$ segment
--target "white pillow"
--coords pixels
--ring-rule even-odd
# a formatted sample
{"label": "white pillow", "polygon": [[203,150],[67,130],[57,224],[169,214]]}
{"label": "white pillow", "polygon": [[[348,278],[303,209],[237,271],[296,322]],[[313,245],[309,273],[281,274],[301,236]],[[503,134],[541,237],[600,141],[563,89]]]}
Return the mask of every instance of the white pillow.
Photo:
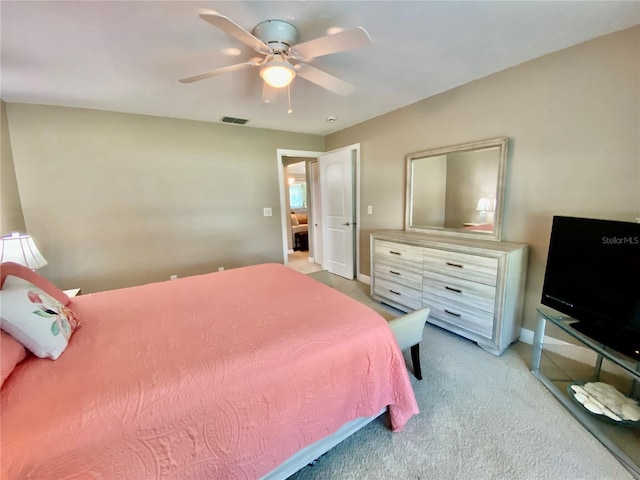
{"label": "white pillow", "polygon": [[67,346],[70,337],[78,323],[73,312],[51,296],[24,279],[9,275],[6,279],[0,292],[0,327],[38,357],[56,359],[60,356]]}

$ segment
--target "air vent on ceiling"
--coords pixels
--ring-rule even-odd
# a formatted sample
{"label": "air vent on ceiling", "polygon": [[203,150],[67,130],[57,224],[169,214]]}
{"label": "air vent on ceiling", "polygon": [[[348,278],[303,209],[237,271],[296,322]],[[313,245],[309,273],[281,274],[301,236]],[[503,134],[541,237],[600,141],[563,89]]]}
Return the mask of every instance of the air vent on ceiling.
{"label": "air vent on ceiling", "polygon": [[228,123],[235,124],[243,125],[247,123],[249,121],[248,119],[236,118],[227,116],[223,116],[220,121],[224,123]]}

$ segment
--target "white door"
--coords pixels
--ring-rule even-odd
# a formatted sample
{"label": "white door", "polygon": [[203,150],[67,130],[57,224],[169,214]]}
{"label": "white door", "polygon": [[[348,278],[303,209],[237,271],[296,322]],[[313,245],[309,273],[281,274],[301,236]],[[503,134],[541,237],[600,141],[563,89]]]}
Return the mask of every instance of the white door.
{"label": "white door", "polygon": [[312,234],[312,254],[314,263],[322,265],[322,217],[321,198],[320,179],[319,164],[317,160],[310,163],[311,206],[311,215],[310,217],[313,222],[311,230]]}
{"label": "white door", "polygon": [[354,164],[353,151],[350,147],[325,154],[319,156],[321,193],[322,222],[323,268],[333,273],[349,279],[354,279],[354,255],[355,245],[354,241],[355,221],[354,194]]}

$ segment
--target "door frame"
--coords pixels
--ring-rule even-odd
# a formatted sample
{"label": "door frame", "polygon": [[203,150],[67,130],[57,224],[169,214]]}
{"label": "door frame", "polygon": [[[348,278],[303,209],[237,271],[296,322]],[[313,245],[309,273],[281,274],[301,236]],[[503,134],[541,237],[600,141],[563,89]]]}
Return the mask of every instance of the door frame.
{"label": "door frame", "polygon": [[353,151],[355,165],[354,166],[354,187],[355,219],[356,223],[354,248],[355,268],[356,279],[363,281],[363,278],[360,273],[360,225],[361,221],[360,216],[360,143],[350,145],[325,152],[284,149],[277,149],[277,165],[280,200],[281,221],[283,246],[283,261],[284,265],[288,265],[288,245],[287,236],[289,235],[287,217],[286,218],[287,205],[283,159],[285,157],[292,156],[306,158],[317,158],[321,155],[341,150],[349,149]]}
{"label": "door frame", "polygon": [[322,237],[322,219],[317,218],[322,216],[322,209],[319,166],[319,159],[308,161],[309,171],[309,194],[311,199],[310,204],[310,219],[313,227],[310,233],[310,248],[312,247],[313,255],[310,254],[309,261],[322,265],[323,259],[323,254],[322,250],[323,246]]}

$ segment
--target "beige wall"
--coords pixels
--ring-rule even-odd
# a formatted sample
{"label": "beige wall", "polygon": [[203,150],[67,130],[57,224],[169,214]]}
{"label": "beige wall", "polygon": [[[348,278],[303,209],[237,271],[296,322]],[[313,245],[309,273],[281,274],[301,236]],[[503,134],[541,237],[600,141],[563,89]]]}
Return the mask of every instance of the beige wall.
{"label": "beige wall", "polygon": [[445,227],[446,209],[448,164],[446,155],[440,155],[412,162],[411,173],[411,183],[412,187],[411,200],[412,206],[410,224],[415,227],[425,226],[440,227]]}
{"label": "beige wall", "polygon": [[[361,146],[361,273],[369,275],[369,233],[384,228],[403,228],[405,188],[405,154],[443,146],[503,136],[510,136],[510,153],[508,159],[503,240],[527,243],[531,246],[525,309],[525,328],[534,329],[535,308],[539,305],[552,216],[556,214],[627,220],[640,216],[640,26],[576,46],[506,70],[328,136],[327,150],[359,142]],[[366,215],[366,205],[373,205],[374,215]]]}
{"label": "beige wall", "polygon": [[466,222],[481,223],[493,223],[493,214],[482,214],[475,210],[481,197],[485,197],[493,201],[496,197],[497,182],[500,158],[497,148],[482,151],[453,153],[447,156],[447,168],[446,227],[461,229]]}
{"label": "beige wall", "polygon": [[[324,151],[324,137],[201,122],[88,110],[8,103],[7,108],[14,162],[26,224],[49,263],[41,272],[63,288],[81,287],[88,292],[168,279],[171,274],[183,276],[262,262],[282,262],[282,236],[276,148]],[[263,207],[272,207],[274,216],[263,217]]]}
{"label": "beige wall", "polygon": [[1,112],[0,123],[1,130],[0,175],[0,235],[8,234],[13,231],[18,231],[25,234],[26,229],[21,206],[15,172],[11,145],[8,127],[5,101],[0,101]]}

